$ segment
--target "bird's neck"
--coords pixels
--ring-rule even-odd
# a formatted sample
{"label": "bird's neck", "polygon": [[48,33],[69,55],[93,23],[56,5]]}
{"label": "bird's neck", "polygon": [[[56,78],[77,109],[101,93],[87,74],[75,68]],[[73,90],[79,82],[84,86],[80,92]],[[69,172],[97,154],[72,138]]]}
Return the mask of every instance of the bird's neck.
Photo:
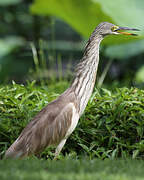
{"label": "bird's neck", "polygon": [[99,46],[102,39],[103,38],[99,37],[94,36],[93,38],[93,33],[86,46],[83,57],[79,64],[77,65],[76,70],[76,74],[72,84],[71,87],[75,93],[77,97],[78,101],[79,109],[79,114],[81,115],[83,112],[93,91],[94,86],[96,78],[97,69],[99,61]]}

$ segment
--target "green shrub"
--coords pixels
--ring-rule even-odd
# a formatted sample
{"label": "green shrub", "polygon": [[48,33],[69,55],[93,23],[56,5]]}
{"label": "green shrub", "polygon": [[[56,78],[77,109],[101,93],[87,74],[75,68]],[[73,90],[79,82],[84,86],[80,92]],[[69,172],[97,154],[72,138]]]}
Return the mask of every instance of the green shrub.
{"label": "green shrub", "polygon": [[[134,88],[129,89],[127,88],[122,88],[117,90],[113,93],[105,89],[101,89],[101,91],[95,90],[92,96],[86,109],[85,113],[82,117],[76,131],[73,134],[70,139],[74,140],[77,147],[77,149],[79,144],[82,148],[78,148],[80,152],[84,151],[91,157],[95,156],[103,159],[107,157],[109,158],[122,157],[131,157],[136,158],[139,154],[139,157],[143,155],[144,147],[144,91]],[[68,145],[70,146],[72,142]]]}
{"label": "green shrub", "polygon": [[[144,90],[133,88],[130,89],[126,88],[122,88],[120,89],[116,89],[115,92],[111,92],[105,89],[97,90],[96,88],[91,98],[83,115],[82,116],[76,129],[67,141],[67,142],[62,152],[66,155],[68,154],[76,157],[77,156],[86,155],[90,158],[97,157],[102,159],[106,158],[127,157],[132,157],[134,158],[143,156],[144,146]],[[68,83],[63,82],[56,85],[39,87],[30,82],[26,86],[13,83],[13,84],[8,86],[0,87],[0,151],[2,156],[10,144],[17,138],[21,131],[32,118],[38,112],[48,103],[54,99],[58,96],[57,92],[61,92],[68,87]],[[51,151],[46,150],[40,154],[40,158],[41,157],[47,158],[47,155],[51,155]]]}

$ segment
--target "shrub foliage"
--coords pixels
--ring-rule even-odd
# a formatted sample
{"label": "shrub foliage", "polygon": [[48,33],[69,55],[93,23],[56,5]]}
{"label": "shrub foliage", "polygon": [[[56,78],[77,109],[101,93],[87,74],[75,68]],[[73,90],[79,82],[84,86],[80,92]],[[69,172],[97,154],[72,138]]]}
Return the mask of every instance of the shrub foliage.
{"label": "shrub foliage", "polygon": [[[134,158],[139,157],[143,158],[144,146],[144,90],[142,90],[135,88],[128,89],[128,88],[115,89],[114,92],[104,89],[99,90],[95,89],[93,94],[89,101],[85,111],[81,118],[77,127],[73,134],[69,138],[62,152],[66,155],[66,154],[73,155],[78,157],[82,155],[86,155],[92,158],[97,157],[102,159],[107,158],[126,157],[130,157]],[[59,95],[55,92],[61,92],[67,87],[67,83],[61,83],[55,86],[41,87],[36,86],[33,82],[28,84],[25,86],[14,83],[8,86],[0,87],[0,153],[1,157],[3,156],[5,151],[8,147],[18,136],[22,130],[26,125],[32,118],[36,114],[48,103],[57,97]],[[45,158],[52,154],[50,150],[46,150],[39,155]]]}

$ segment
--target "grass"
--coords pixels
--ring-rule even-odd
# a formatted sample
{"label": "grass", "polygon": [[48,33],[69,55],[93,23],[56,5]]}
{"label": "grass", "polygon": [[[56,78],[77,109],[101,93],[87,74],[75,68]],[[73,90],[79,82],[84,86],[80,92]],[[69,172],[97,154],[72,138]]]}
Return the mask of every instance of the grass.
{"label": "grass", "polygon": [[[88,156],[89,159],[98,158],[103,159],[108,158],[112,159],[120,157],[125,158],[130,157],[134,159],[137,158],[143,158],[144,152],[144,91],[136,88],[120,88],[112,92],[106,89],[95,90],[90,100],[84,113],[81,118],[77,127],[73,134],[69,138],[60,156],[60,159],[68,155],[74,158],[78,158],[82,156]],[[36,86],[33,82],[26,85],[19,85],[13,82],[12,85],[0,87],[0,156],[3,157],[5,151],[18,136],[22,130],[27,124],[44,106],[55,98],[68,87],[68,82],[62,82],[46,86]],[[53,149],[47,149],[38,156],[41,158],[48,159],[53,157]]]}
{"label": "grass", "polygon": [[1,160],[0,163],[0,179],[3,180],[7,180],[11,179],[18,180],[30,180],[28,179],[43,180],[49,179],[58,180],[143,180],[144,178],[144,170],[143,172],[144,162],[141,160],[112,160],[108,159],[104,160],[95,159],[93,160],[81,159],[79,160],[67,159],[59,161],[43,160],[30,159],[28,160],[14,160],[16,161],[8,160]]}
{"label": "grass", "polygon": [[[136,88],[119,88],[112,92],[106,89],[95,89],[84,113],[81,118],[77,127],[73,134],[69,138],[59,158],[59,161],[52,161],[53,155],[53,148],[47,149],[40,154],[39,158],[35,157],[22,160],[0,160],[0,179],[3,180],[13,179],[17,180],[21,179],[22,180],[32,179],[41,180],[49,179],[58,180],[134,180],[144,180],[144,173],[143,169],[144,165],[143,159],[144,145],[144,95],[144,91]],[[10,85],[0,87],[0,153],[1,159],[9,145],[17,138],[21,131],[32,118],[48,103],[54,99],[68,87],[68,82],[60,82],[56,84],[37,86],[34,81],[25,85],[19,85],[14,82]]]}

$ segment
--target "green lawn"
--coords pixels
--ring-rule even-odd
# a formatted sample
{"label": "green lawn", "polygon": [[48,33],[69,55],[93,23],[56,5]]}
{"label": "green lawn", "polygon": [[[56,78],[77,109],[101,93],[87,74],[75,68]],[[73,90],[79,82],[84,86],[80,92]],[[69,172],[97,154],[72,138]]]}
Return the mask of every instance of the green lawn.
{"label": "green lawn", "polygon": [[108,180],[144,180],[144,162],[141,160],[109,160],[111,159],[101,160],[97,159],[91,160],[85,160],[87,159],[79,160],[65,159],[57,161],[45,160],[30,159],[28,160],[1,160],[0,163],[0,180],[55,180]]}

